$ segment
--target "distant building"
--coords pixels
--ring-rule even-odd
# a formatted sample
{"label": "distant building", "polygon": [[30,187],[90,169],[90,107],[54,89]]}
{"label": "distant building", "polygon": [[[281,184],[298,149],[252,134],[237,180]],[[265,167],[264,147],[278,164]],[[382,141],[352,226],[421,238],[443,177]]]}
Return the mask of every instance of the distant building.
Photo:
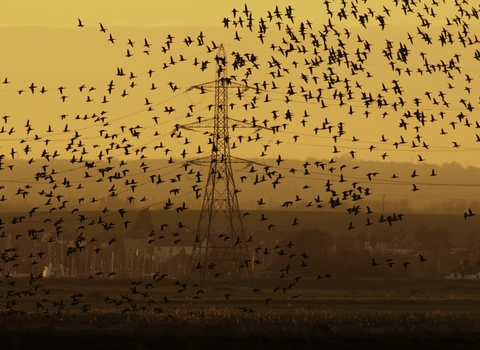
{"label": "distant building", "polygon": [[402,254],[408,255],[416,252],[420,244],[418,240],[409,232],[403,239],[401,239],[395,235],[390,237],[388,240],[380,240],[376,243],[374,247],[371,246],[369,241],[365,241],[365,250],[374,250],[391,253]]}
{"label": "distant building", "polygon": [[155,230],[152,221],[151,214],[148,209],[144,209],[139,212],[132,229],[126,232],[123,239],[123,249],[126,253],[125,259],[131,266],[126,268],[133,274],[144,274],[153,271],[159,271],[167,273],[170,276],[183,277],[187,273],[189,260],[193,247],[193,243],[195,239],[192,232],[188,229],[184,228],[178,229],[174,231],[170,230]]}
{"label": "distant building", "polygon": [[[127,231],[123,238],[124,248],[128,259],[132,256],[140,256],[147,258],[151,257],[153,251],[153,247],[151,243],[149,245],[149,233],[153,231],[153,225],[150,213],[148,209],[143,209],[139,211],[139,212],[136,220],[131,230]],[[153,240],[156,240],[156,237],[153,237]]]}
{"label": "distant building", "polygon": [[480,262],[478,262],[474,265],[471,265],[468,259],[461,259],[460,265],[451,270],[446,276],[447,279],[480,279]]}

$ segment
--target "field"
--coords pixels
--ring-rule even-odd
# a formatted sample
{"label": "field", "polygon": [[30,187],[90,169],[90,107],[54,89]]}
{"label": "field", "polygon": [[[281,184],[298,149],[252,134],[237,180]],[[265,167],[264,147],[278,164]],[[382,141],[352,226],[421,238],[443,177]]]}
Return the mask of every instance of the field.
{"label": "field", "polygon": [[[387,349],[421,348],[454,349],[471,348],[480,341],[478,330],[480,323],[479,285],[477,281],[409,280],[345,280],[333,278],[329,280],[304,280],[301,289],[274,292],[276,280],[256,281],[256,293],[251,288],[222,284],[213,284],[201,292],[193,286],[185,288],[181,294],[175,281],[167,280],[148,288],[148,296],[141,295],[148,281],[108,280],[43,279],[35,292],[30,295],[8,297],[8,284],[0,284],[0,293],[5,306],[0,318],[0,331],[2,348],[15,349],[35,349],[50,348],[89,349],[112,348],[118,349],[197,348],[260,348],[265,349],[284,348]],[[121,295],[131,298],[116,305],[110,300],[122,301]],[[29,282],[16,279],[17,287]],[[15,306],[11,306],[12,299],[16,299]]]}

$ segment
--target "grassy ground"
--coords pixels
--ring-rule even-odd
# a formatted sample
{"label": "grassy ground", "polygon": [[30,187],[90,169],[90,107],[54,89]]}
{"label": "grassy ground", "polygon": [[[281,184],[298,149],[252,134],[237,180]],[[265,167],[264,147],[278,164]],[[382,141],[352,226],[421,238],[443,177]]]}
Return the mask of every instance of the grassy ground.
{"label": "grassy ground", "polygon": [[[418,349],[469,349],[480,342],[480,306],[479,285],[473,281],[441,281],[429,280],[417,281],[351,280],[303,281],[302,290],[273,292],[275,281],[262,281],[258,292],[252,292],[250,288],[220,284],[212,286],[197,294],[198,288],[189,288],[178,294],[179,287],[172,281],[163,281],[148,289],[148,297],[132,292],[132,280],[101,281],[42,280],[35,293],[14,295],[4,283],[0,285],[0,294],[4,309],[0,316],[0,343],[2,349],[103,349],[218,348],[241,349],[249,348],[276,349],[289,348],[293,349],[324,348],[347,349],[403,349],[407,347]],[[144,293],[146,281],[135,286]],[[16,281],[16,289],[20,289],[25,281]],[[415,286],[417,292],[408,294]],[[114,305],[112,298],[121,303]],[[357,288],[353,293],[352,284]]]}
{"label": "grassy ground", "polygon": [[3,344],[9,348],[35,349],[42,348],[60,348],[87,349],[104,347],[126,349],[155,349],[161,346],[184,348],[206,348],[211,346],[225,348],[240,348],[242,344],[255,348],[260,345],[264,348],[275,346],[282,348],[311,348],[321,344],[344,348],[360,348],[385,347],[401,349],[407,346],[417,344],[414,348],[438,348],[470,346],[479,341],[478,328],[480,321],[480,311],[419,311],[409,307],[394,311],[388,310],[315,310],[309,309],[241,311],[231,308],[207,308],[201,311],[191,311],[184,309],[171,309],[158,313],[147,311],[133,311],[120,317],[117,313],[94,310],[85,314],[66,312],[60,316],[44,317],[38,314],[14,315],[2,319],[1,335]]}

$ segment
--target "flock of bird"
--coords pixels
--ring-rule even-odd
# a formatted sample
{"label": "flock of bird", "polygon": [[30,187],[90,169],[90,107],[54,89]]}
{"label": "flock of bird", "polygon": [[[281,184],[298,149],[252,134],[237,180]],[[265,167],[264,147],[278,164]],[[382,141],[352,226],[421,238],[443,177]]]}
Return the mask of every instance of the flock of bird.
{"label": "flock of bird", "polygon": [[[404,213],[381,214],[374,219],[374,211],[365,203],[378,179],[394,184],[410,186],[412,192],[420,191],[423,184],[410,182],[421,176],[415,168],[405,181],[395,173],[386,175],[341,163],[346,153],[351,165],[365,154],[378,153],[378,160],[383,161],[399,150],[418,149],[418,162],[425,162],[425,153],[434,148],[427,139],[433,135],[459,135],[448,145],[461,150],[464,137],[471,137],[474,142],[480,141],[478,134],[470,135],[469,130],[480,126],[473,113],[477,103],[473,98],[476,78],[460,64],[480,60],[477,37],[471,27],[477,24],[480,8],[458,0],[452,5],[444,1],[396,0],[377,9],[367,1],[324,1],[326,21],[299,20],[291,6],[281,9],[277,6],[262,17],[252,12],[247,5],[223,18],[221,24],[234,43],[223,45],[233,50],[227,57],[229,84],[237,83],[243,86],[229,90],[229,105],[220,107],[241,119],[230,118],[227,123],[231,133],[228,140],[232,150],[254,149],[264,163],[254,162],[236,171],[237,188],[259,185],[257,207],[263,210],[268,191],[280,189],[287,180],[293,180],[304,194],[285,199],[279,210],[302,203],[312,210],[327,208],[346,211],[354,217],[344,228],[350,230],[360,225],[355,218],[359,213],[367,213],[366,227],[377,223],[391,225],[403,220]],[[164,71],[176,70],[178,76],[189,66],[204,77],[214,77],[220,44],[202,32],[181,39],[172,33],[161,44],[145,37],[139,44],[129,38],[119,38],[101,22],[97,30],[108,45],[125,45],[125,59],[133,60],[140,55],[163,61],[161,66],[134,73],[123,67],[112,67],[112,80],[103,86],[81,82],[76,89],[33,82],[27,86],[17,86],[14,78],[6,77],[2,83],[26,100],[29,95],[58,94],[58,104],[67,106],[72,96],[85,98],[83,103],[96,106],[94,114],[80,112],[74,117],[65,113],[42,130],[36,117],[28,117],[22,125],[17,122],[22,116],[4,116],[0,136],[5,154],[0,154],[0,175],[9,181],[2,183],[0,202],[36,203],[31,209],[12,217],[5,211],[1,217],[0,255],[4,279],[13,288],[4,295],[6,313],[15,313],[18,300],[44,292],[44,303],[36,302],[36,309],[49,314],[66,308],[65,301],[51,301],[49,291],[41,287],[41,275],[31,273],[27,290],[15,292],[15,283],[11,278],[20,264],[38,264],[45,254],[22,252],[29,260],[21,261],[15,242],[22,235],[33,242],[50,231],[49,243],[61,240],[66,222],[77,222],[77,238],[66,254],[82,254],[83,249],[93,246],[98,237],[91,233],[94,227],[109,235],[108,246],[119,244],[117,232],[129,228],[130,221],[123,216],[140,207],[159,207],[181,215],[193,201],[202,201],[208,169],[195,162],[213,149],[221,136],[201,129],[215,105],[190,102],[175,105],[171,102],[180,96],[208,96],[213,104],[213,89],[200,84],[190,90],[178,82],[161,80]],[[298,255],[288,251],[295,244],[291,242],[287,247],[257,248],[264,255],[275,252],[278,256],[292,259],[278,272],[281,283],[273,290],[286,292],[299,285],[302,277],[288,274],[309,267],[309,251]],[[143,309],[135,303],[139,296],[161,313],[148,291],[170,276],[156,272],[151,281],[135,281],[121,297],[106,297],[105,302],[123,308],[122,313]],[[332,152],[316,161],[305,161],[300,169],[289,167],[287,158],[274,151],[300,146],[302,140],[312,144],[312,154],[318,153],[316,144],[325,144]],[[417,22],[416,31],[398,39],[385,38],[379,48],[376,39],[362,38],[363,33],[379,37],[389,29],[391,19],[401,16],[409,21],[414,17]],[[378,140],[355,137],[359,113],[364,122],[393,125],[404,134],[393,135],[396,129],[381,131]],[[112,116],[104,107],[130,97],[133,113]],[[429,86],[423,99],[406,90],[428,76],[432,76],[437,85]],[[92,217],[90,209],[94,203],[102,205],[112,198],[123,198],[122,207],[114,210],[106,204],[99,217]],[[172,212],[171,219],[145,239],[161,240],[163,228],[184,228]],[[204,293],[203,288],[176,280],[180,292],[193,291],[196,300]],[[71,304],[85,312],[91,310],[81,294],[73,294]],[[393,78],[390,82],[375,78],[378,61]],[[16,172],[20,155],[24,158],[33,176]],[[276,226],[264,212],[259,219],[269,231]],[[69,161],[69,169],[58,171],[53,168],[61,159]],[[459,89],[464,96],[458,103],[449,98]],[[20,236],[8,240],[16,225],[21,226]],[[166,198],[153,201],[154,192],[166,193]],[[79,31],[91,27],[78,18]],[[464,214],[465,219],[476,216],[469,207]],[[291,221],[292,228],[302,224],[295,215]],[[436,14],[446,10],[446,19],[441,21]],[[162,159],[162,167],[151,166],[157,158]],[[442,54],[426,54],[431,46]],[[433,169],[425,177],[442,176]],[[333,277],[327,273],[318,275],[317,280]],[[100,272],[90,274],[89,280],[104,274]],[[161,102],[156,89],[165,91]],[[389,258],[385,263],[391,268],[395,262]],[[170,302],[172,297],[164,296],[162,303]],[[108,279],[116,275],[113,271],[105,274]],[[224,294],[227,301],[235,297],[230,294]],[[461,49],[462,54],[452,53],[452,49]],[[428,260],[419,254],[419,263]],[[380,264],[372,258],[372,267]],[[47,301],[53,304],[47,312]],[[63,150],[56,146],[64,142]]]}

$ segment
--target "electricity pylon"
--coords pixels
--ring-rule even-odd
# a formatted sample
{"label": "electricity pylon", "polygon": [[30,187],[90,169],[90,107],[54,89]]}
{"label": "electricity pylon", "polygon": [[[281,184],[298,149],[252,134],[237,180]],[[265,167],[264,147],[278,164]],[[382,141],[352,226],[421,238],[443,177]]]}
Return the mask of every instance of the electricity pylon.
{"label": "electricity pylon", "polygon": [[204,92],[209,89],[215,89],[214,118],[182,126],[184,128],[213,128],[210,156],[199,158],[191,162],[208,164],[209,168],[203,199],[202,209],[199,217],[195,240],[191,256],[189,271],[189,279],[198,279],[203,287],[209,279],[248,279],[253,285],[253,260],[248,248],[248,242],[245,235],[242,217],[240,212],[232,167],[232,163],[253,163],[230,155],[229,127],[252,128],[252,124],[228,118],[228,89],[235,88],[240,95],[248,86],[234,82],[227,76],[226,52],[221,44],[216,55],[215,81],[194,86],[189,89],[197,88]]}

